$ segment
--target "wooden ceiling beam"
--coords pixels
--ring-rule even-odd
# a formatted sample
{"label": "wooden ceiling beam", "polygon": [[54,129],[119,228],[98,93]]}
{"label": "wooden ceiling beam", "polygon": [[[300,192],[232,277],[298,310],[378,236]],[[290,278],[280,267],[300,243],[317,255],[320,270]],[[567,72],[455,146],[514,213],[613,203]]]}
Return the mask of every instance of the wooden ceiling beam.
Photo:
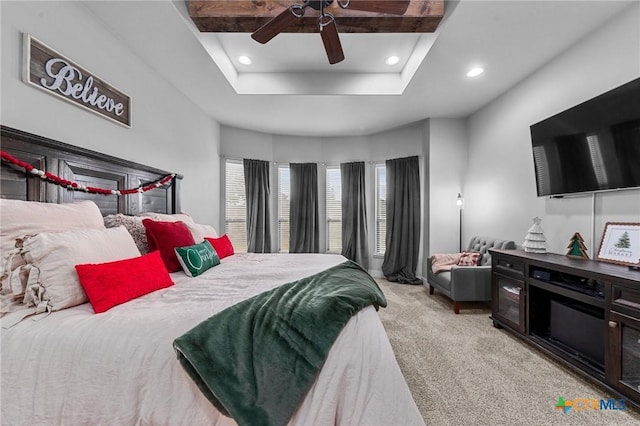
{"label": "wooden ceiling beam", "polygon": [[[404,15],[393,15],[359,11],[351,9],[341,9],[335,0],[325,11],[334,15],[339,29],[341,33],[409,33],[434,32],[444,15],[444,0],[412,0]],[[297,1],[286,0],[272,1],[226,0],[189,0],[189,10],[191,18],[201,32],[235,32],[252,33],[292,4],[301,4],[303,0]],[[308,6],[304,17],[297,23],[287,28],[284,32],[317,32],[317,19],[319,12]]]}

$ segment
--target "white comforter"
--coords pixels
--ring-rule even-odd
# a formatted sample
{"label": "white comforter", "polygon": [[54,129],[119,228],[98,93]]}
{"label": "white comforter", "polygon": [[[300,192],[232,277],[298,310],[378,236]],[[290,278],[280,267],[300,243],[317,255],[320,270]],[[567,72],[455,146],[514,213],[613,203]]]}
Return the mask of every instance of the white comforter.
{"label": "white comforter", "polygon": [[[33,319],[28,318],[11,328],[2,330],[1,423],[5,425],[224,425],[235,423],[215,410],[180,366],[172,347],[173,340],[216,312],[259,293],[341,263],[345,259],[339,255],[275,254],[239,254],[223,259],[222,264],[199,277],[191,279],[182,273],[171,274],[175,285],[113,308],[102,314],[94,314],[90,305],[86,304]],[[374,308],[368,307],[352,318],[337,339],[317,380],[290,423],[296,425],[409,425],[424,424],[397,364],[386,334]]]}

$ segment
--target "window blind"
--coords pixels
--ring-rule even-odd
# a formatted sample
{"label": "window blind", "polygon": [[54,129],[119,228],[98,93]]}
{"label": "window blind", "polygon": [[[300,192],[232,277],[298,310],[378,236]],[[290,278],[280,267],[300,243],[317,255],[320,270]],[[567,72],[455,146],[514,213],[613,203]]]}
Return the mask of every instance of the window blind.
{"label": "window blind", "polygon": [[375,255],[384,255],[386,247],[386,197],[387,193],[386,188],[386,168],[385,164],[376,164],[375,167]]}
{"label": "window blind", "polygon": [[289,252],[289,222],[290,200],[290,180],[289,165],[278,165],[278,230],[279,252]]}
{"label": "window blind", "polygon": [[244,168],[241,161],[228,159],[225,162],[225,232],[229,237],[233,245],[236,252],[247,252],[246,216],[246,198],[244,176]]}
{"label": "window blind", "polygon": [[327,231],[327,251],[331,253],[340,253],[342,250],[342,201],[341,174],[339,166],[326,166],[326,209]]}

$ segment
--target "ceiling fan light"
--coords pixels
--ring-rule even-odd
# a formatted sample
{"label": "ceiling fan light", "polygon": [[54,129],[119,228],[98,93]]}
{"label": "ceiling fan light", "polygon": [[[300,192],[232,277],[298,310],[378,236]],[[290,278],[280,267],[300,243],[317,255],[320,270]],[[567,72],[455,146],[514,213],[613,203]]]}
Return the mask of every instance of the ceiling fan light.
{"label": "ceiling fan light", "polygon": [[391,66],[396,64],[399,63],[399,57],[394,55],[395,56],[389,56],[385,61],[386,64]]}
{"label": "ceiling fan light", "polygon": [[480,75],[484,72],[484,69],[481,67],[475,67],[473,68],[467,72],[466,76],[469,77],[476,77]]}
{"label": "ceiling fan light", "polygon": [[250,57],[242,55],[238,57],[238,62],[244,65],[251,65],[252,63],[252,61]]}

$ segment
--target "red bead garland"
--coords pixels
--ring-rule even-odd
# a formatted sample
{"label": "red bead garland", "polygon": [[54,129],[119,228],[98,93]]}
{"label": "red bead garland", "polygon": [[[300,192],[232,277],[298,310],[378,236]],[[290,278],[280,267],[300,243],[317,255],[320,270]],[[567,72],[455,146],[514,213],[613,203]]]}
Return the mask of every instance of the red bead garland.
{"label": "red bead garland", "polygon": [[118,190],[107,189],[88,186],[84,187],[76,182],[65,179],[51,173],[42,171],[23,161],[17,159],[4,151],[0,151],[0,156],[2,160],[22,168],[27,172],[38,176],[43,179],[71,190],[83,191],[90,193],[106,195],[127,195],[146,192],[159,187],[170,184],[177,174],[170,174],[159,180],[148,185],[130,189]]}

